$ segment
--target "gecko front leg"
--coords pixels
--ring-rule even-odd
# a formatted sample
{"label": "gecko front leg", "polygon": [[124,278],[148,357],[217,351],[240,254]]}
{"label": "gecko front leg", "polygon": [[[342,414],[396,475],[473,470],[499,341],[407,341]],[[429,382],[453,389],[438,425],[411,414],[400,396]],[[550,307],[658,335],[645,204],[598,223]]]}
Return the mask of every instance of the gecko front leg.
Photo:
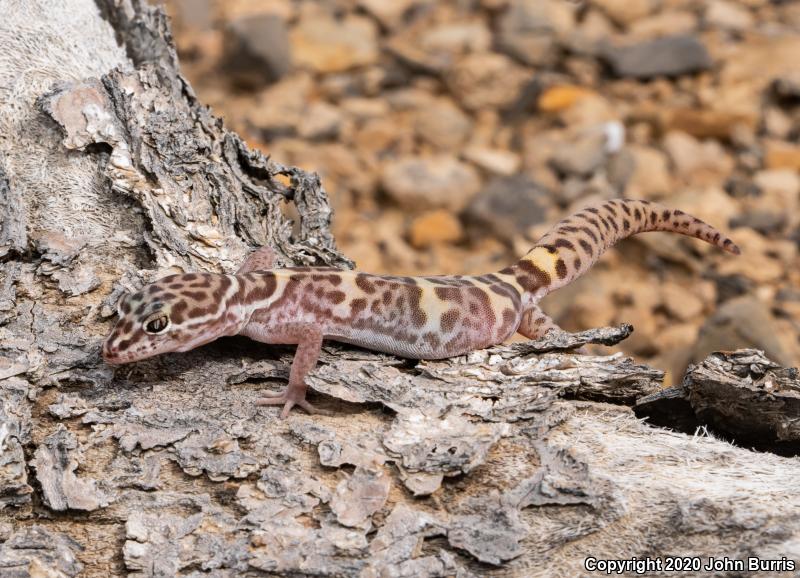
{"label": "gecko front leg", "polygon": [[280,418],[286,418],[293,406],[298,406],[312,414],[327,414],[327,412],[317,409],[305,399],[308,387],[305,381],[305,376],[315,368],[321,349],[323,338],[322,330],[317,324],[296,322],[284,324],[277,328],[273,328],[257,323],[249,323],[241,333],[249,338],[266,343],[297,344],[296,352],[291,366],[288,386],[282,393],[267,393],[261,398],[256,401],[256,405],[284,405]]}

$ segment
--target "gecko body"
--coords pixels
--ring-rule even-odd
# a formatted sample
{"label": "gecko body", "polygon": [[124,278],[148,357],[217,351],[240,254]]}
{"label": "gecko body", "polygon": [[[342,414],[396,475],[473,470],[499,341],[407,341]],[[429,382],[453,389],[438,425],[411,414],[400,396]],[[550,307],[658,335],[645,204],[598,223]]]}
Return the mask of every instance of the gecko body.
{"label": "gecko body", "polygon": [[241,335],[270,344],[298,344],[286,391],[259,400],[257,404],[283,404],[282,418],[296,405],[314,413],[315,409],[306,399],[305,375],[315,367],[324,338],[414,359],[436,359],[455,356],[503,342],[517,332],[533,340],[558,327],[538,306],[540,298],[579,277],[611,246],[621,239],[645,231],[671,231],[701,239],[737,255],[740,249],[716,229],[688,214],[645,201],[614,200],[586,208],[556,224],[520,261],[498,272],[479,276],[439,276],[419,277],[385,276],[325,267],[302,267],[273,269],[273,252],[265,248],[253,252],[235,275],[196,273],[167,276],[120,300],[118,310],[120,318],[103,345],[103,356],[109,363],[127,363],[168,352],[191,350],[222,336]]}

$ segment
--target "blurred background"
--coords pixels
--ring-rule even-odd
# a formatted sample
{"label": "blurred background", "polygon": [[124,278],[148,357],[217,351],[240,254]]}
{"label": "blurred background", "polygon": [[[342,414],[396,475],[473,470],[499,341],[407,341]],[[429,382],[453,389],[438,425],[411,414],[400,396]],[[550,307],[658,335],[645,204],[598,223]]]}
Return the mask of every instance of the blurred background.
{"label": "blurred background", "polygon": [[624,242],[604,256],[589,274],[545,299],[543,307],[568,331],[630,321],[636,332],[619,348],[667,372],[667,382],[679,380],[687,363],[712,351],[753,345],[786,366],[800,362],[800,211],[800,2],[756,0],[168,0],[183,70],[201,100],[249,143],[280,162],[319,172],[335,209],[334,232],[341,250],[369,272],[416,274],[484,273],[500,269],[519,257],[558,219],[590,202],[618,196],[654,200],[702,218],[731,236],[744,250],[738,259],[698,241],[664,233],[648,233]]}

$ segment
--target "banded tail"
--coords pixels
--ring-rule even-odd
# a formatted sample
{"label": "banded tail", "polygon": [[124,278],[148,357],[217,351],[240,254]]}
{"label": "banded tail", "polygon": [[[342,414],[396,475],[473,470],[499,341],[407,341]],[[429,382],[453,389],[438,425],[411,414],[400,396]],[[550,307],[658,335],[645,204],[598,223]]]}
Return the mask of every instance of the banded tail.
{"label": "banded tail", "polygon": [[680,210],[673,210],[649,201],[615,199],[588,207],[562,220],[540,239],[532,249],[515,264],[500,273],[513,275],[524,290],[535,295],[539,298],[554,290],[566,285],[586,272],[605,251],[620,240],[642,232],[659,231],[673,232],[697,238],[736,255],[740,254],[739,247],[714,227]]}

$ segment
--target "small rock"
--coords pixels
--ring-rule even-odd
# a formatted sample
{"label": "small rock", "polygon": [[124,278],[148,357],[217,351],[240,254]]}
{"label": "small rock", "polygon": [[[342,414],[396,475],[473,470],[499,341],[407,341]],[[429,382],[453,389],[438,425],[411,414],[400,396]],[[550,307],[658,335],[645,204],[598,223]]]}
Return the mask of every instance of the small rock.
{"label": "small rock", "polygon": [[342,115],[339,108],[324,102],[315,102],[310,105],[300,119],[297,128],[299,136],[306,139],[315,140],[333,138],[337,136],[342,122]]}
{"label": "small rock", "polygon": [[401,24],[403,16],[410,8],[419,2],[419,0],[358,0],[359,7],[379,21],[382,26],[389,30],[392,30]]}
{"label": "small rock", "polygon": [[681,321],[689,321],[698,318],[702,313],[704,308],[702,300],[691,290],[685,288],[673,282],[666,282],[660,286],[661,299],[665,309],[672,317]]}
{"label": "small rock", "polygon": [[533,66],[551,66],[555,64],[559,55],[557,38],[572,31],[575,19],[575,7],[569,3],[550,0],[512,0],[508,8],[499,20],[498,45],[500,49],[526,64]]}
{"label": "small rock", "polygon": [[661,113],[661,123],[665,130],[676,130],[684,132],[698,138],[705,138],[730,139],[737,128],[743,126],[749,129],[755,129],[759,121],[758,111],[754,110],[752,114],[743,112],[708,109],[690,108],[670,108]]}
{"label": "small rock", "polygon": [[560,118],[564,125],[578,129],[589,129],[603,123],[614,122],[620,122],[621,116],[610,101],[598,94],[590,94],[585,97],[580,99],[572,106],[561,113]]}
{"label": "small rock", "polygon": [[670,11],[662,12],[634,22],[629,29],[629,36],[638,39],[652,39],[660,37],[690,34],[696,31],[697,27],[697,17],[691,12],[683,10]]}
{"label": "small rock", "polygon": [[470,146],[465,149],[463,153],[464,158],[481,168],[491,173],[508,176],[517,172],[520,166],[520,157],[515,152],[499,149],[494,149],[478,146]]}
{"label": "small rock", "polygon": [[551,164],[555,169],[564,174],[582,177],[588,177],[603,165],[607,157],[607,137],[604,132],[594,131],[580,136],[575,142],[566,143],[557,149],[551,160]]}
{"label": "small rock", "polygon": [[323,73],[339,72],[375,63],[378,58],[377,31],[374,23],[365,17],[351,16],[338,20],[324,16],[315,16],[301,19],[298,25],[291,30],[290,37],[292,52],[297,65],[307,67],[316,72]]}
{"label": "small rock", "polygon": [[779,98],[791,102],[800,101],[800,72],[794,71],[775,79],[772,86],[773,93]]}
{"label": "small rock", "polygon": [[173,23],[173,29],[178,29],[189,28],[198,31],[208,31],[213,27],[214,21],[214,11],[213,0],[174,0],[170,6],[170,15],[174,18]]}
{"label": "small rock", "polygon": [[469,165],[456,160],[448,156],[437,156],[429,158],[407,157],[387,163],[383,170],[381,182],[384,189],[396,202],[407,209],[418,210],[422,208],[444,208],[459,212],[480,189],[480,179],[476,171]]}
{"label": "small rock", "polygon": [[614,321],[615,317],[616,308],[611,301],[611,297],[609,293],[604,291],[586,291],[578,294],[571,305],[569,317],[573,318],[573,323],[576,328],[602,327],[611,325]]}
{"label": "small rock", "polygon": [[793,124],[792,120],[788,114],[779,108],[774,106],[766,106],[764,112],[764,127],[769,137],[786,140],[793,129]]}
{"label": "small rock", "polygon": [[412,222],[409,233],[409,240],[412,246],[419,249],[426,248],[437,244],[457,242],[463,237],[463,230],[460,222],[451,212],[444,210],[434,210],[426,213],[418,217]]}
{"label": "small rock", "polygon": [[791,366],[793,361],[780,342],[777,336],[778,330],[775,319],[767,306],[754,297],[745,296],[728,301],[721,306],[716,313],[707,319],[701,329],[699,339],[692,350],[691,361],[697,363],[714,351],[731,351],[741,348],[756,348],[764,351],[769,358],[785,366]]}
{"label": "small rock", "polygon": [[530,80],[529,73],[506,56],[494,53],[477,53],[468,55],[461,59],[446,76],[447,86],[459,102],[467,109],[473,111],[489,108],[506,108],[517,100],[524,84]]}
{"label": "small rock", "polygon": [[486,186],[471,202],[465,215],[471,225],[475,225],[483,235],[491,235],[507,242],[512,241],[515,236],[526,231],[529,227],[543,222],[547,216],[548,198],[551,193],[536,182],[523,175],[508,177],[499,177],[492,180]]}
{"label": "small rock", "polygon": [[687,348],[692,346],[696,341],[699,331],[699,327],[691,323],[669,323],[661,332],[659,336],[659,344],[663,351],[668,351]]}
{"label": "small rock", "polygon": [[362,122],[367,120],[379,118],[385,118],[389,113],[389,108],[388,104],[384,99],[378,98],[372,98],[353,97],[342,100],[339,104],[341,110],[355,119]]}
{"label": "small rock", "polygon": [[724,0],[713,0],[706,6],[705,17],[706,23],[710,26],[735,31],[740,31],[749,29],[753,27],[754,21],[752,14],[744,7],[735,3]]}
{"label": "small rock", "polygon": [[678,76],[708,70],[712,64],[711,57],[702,42],[692,35],[679,35],[618,47],[605,48],[603,56],[618,76],[644,79],[659,76]]}
{"label": "small rock", "polygon": [[[794,226],[800,219],[798,212],[800,208],[800,176],[797,171],[786,169],[758,171],[753,178],[753,182],[761,193],[758,197],[744,199],[745,215],[754,214],[772,215],[765,218],[769,221]],[[776,228],[772,230],[757,226],[749,225],[753,228],[762,232],[775,232]],[[779,229],[783,225],[778,225]]]}
{"label": "small rock", "polygon": [[670,191],[672,183],[668,168],[668,158],[660,151],[651,147],[637,146],[628,147],[635,159],[635,169],[629,184],[631,197],[656,198],[665,195]]}
{"label": "small rock", "polygon": [[248,123],[263,133],[263,138],[272,138],[294,134],[297,125],[302,117],[311,88],[311,79],[306,72],[286,77],[277,83],[260,92],[256,100],[256,104],[247,111],[246,119]]}
{"label": "small rock", "polygon": [[698,180],[699,173],[710,173],[714,181],[718,180],[719,175],[724,175],[729,173],[733,167],[733,162],[718,142],[711,140],[700,142],[688,134],[677,131],[671,131],[663,139],[664,146],[679,175],[689,180]]}
{"label": "small rock", "polygon": [[[800,176],[797,172],[786,169],[760,171],[754,175],[753,181],[758,187],[763,194],[772,195],[778,195],[790,199],[794,199],[795,203],[800,192]],[[791,211],[791,207],[785,207]]]}
{"label": "small rock", "polygon": [[766,144],[764,163],[767,169],[791,169],[796,171],[800,171],[800,145],[782,141],[769,140]]}
{"label": "small rock", "polygon": [[492,39],[491,32],[483,19],[477,18],[453,21],[452,14],[440,3],[431,3],[426,24],[419,20],[415,24],[407,27],[392,36],[384,45],[388,50],[411,67],[431,74],[442,75],[450,71],[461,58],[471,53],[485,54],[490,48]]}
{"label": "small rock", "polygon": [[652,13],[660,3],[658,0],[595,0],[591,3],[598,7],[616,23],[621,26],[626,26]]}
{"label": "small rock", "polygon": [[466,114],[449,99],[443,98],[424,105],[415,111],[413,125],[416,133],[420,139],[438,149],[445,150],[452,150],[458,148],[468,137],[472,128],[472,122]]}
{"label": "small rock", "polygon": [[764,210],[757,210],[753,211],[747,211],[740,216],[732,219],[731,226],[735,228],[742,227],[748,227],[764,235],[771,235],[781,231],[787,226],[787,217],[785,213],[780,213]]}
{"label": "small rock", "polygon": [[492,37],[491,33],[482,20],[476,20],[471,22],[454,22],[433,27],[424,31],[419,38],[419,46],[425,53],[438,55],[438,57],[453,60],[461,54],[485,52],[490,49]]}
{"label": "small rock", "polygon": [[580,86],[570,85],[556,85],[548,88],[542,92],[538,99],[537,105],[539,109],[544,112],[560,112],[572,107],[575,103],[588,96],[595,94],[592,90]]}
{"label": "small rock", "polygon": [[223,58],[225,72],[237,84],[252,87],[271,83],[285,76],[291,65],[289,38],[285,20],[279,16],[268,13],[239,18],[230,22],[225,32],[225,54]]}
{"label": "small rock", "polygon": [[610,155],[606,163],[605,170],[605,174],[609,184],[612,186],[617,195],[623,194],[627,188],[631,178],[636,170],[636,162],[634,156],[626,147],[618,152]]}

